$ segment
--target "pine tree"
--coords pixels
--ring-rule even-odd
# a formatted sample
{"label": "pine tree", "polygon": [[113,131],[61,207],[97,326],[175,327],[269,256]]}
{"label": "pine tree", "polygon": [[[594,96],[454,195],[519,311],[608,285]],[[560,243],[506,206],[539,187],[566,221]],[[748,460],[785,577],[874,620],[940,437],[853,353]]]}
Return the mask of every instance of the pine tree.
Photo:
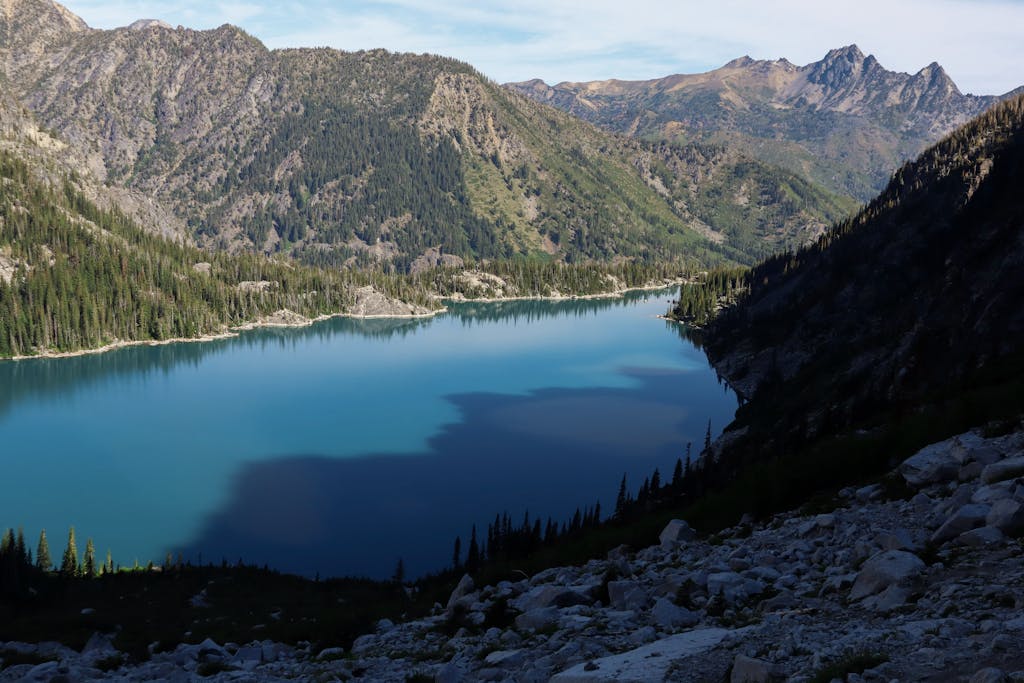
{"label": "pine tree", "polygon": [[616,501],[616,505],[614,513],[614,517],[618,519],[622,519],[626,513],[628,491],[627,490],[627,482],[626,475],[624,472],[620,485]]}
{"label": "pine tree", "polygon": [[36,565],[39,570],[48,572],[52,570],[53,566],[45,530],[41,530],[36,553]]}
{"label": "pine tree", "polygon": [[670,485],[673,490],[679,490],[683,476],[683,463],[681,458],[677,458]]}
{"label": "pine tree", "polygon": [[106,573],[114,573],[114,564],[112,559],[112,555],[110,549],[108,549],[106,557]]}
{"label": "pine tree", "polygon": [[83,573],[86,578],[94,578],[97,574],[97,569],[94,544],[90,537],[87,541],[83,566]]}
{"label": "pine tree", "polygon": [[467,553],[466,563],[465,564],[466,570],[471,572],[476,570],[479,566],[480,560],[480,553],[477,539],[476,528],[474,524],[471,533],[471,537]]}
{"label": "pine tree", "polygon": [[72,526],[69,530],[68,542],[62,558],[62,562],[60,572],[66,576],[75,576],[78,572],[78,559],[74,527]]}
{"label": "pine tree", "polygon": [[24,532],[22,528],[19,528],[16,539],[14,548],[16,561],[19,567],[26,567],[31,566],[31,558],[25,542]]}
{"label": "pine tree", "polygon": [[458,569],[461,565],[461,537],[457,536],[454,543],[453,558],[453,568]]}
{"label": "pine tree", "polygon": [[707,425],[707,427],[704,444],[704,448],[702,454],[706,454],[710,453],[712,440],[711,433],[711,421],[709,418]]}

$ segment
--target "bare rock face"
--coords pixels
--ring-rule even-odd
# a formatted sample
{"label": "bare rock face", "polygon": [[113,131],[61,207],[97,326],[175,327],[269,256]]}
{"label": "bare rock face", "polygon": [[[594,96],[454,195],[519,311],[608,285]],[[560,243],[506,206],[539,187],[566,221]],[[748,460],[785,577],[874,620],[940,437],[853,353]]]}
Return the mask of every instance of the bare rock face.
{"label": "bare rock face", "polygon": [[352,315],[363,317],[398,317],[430,315],[433,311],[425,307],[413,304],[409,304],[389,297],[378,291],[372,286],[368,285],[354,290],[354,303],[350,311]]}

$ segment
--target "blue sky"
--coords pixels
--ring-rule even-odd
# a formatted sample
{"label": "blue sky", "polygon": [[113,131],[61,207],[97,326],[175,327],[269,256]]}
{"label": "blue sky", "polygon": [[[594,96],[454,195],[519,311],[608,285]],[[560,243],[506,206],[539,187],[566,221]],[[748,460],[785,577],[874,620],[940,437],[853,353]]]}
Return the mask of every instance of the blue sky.
{"label": "blue sky", "polygon": [[512,3],[481,0],[316,0],[301,2],[259,0],[70,0],[64,4],[96,28],[114,28],[144,17],[200,29],[236,23],[271,47],[327,46],[350,50],[383,47],[393,51],[438,53],[467,61],[498,82],[541,77],[550,83],[611,78],[639,79],[706,71],[744,54],[765,59],[785,57],[799,65],[818,60],[831,48],[855,43],[890,69],[913,73],[934,60],[943,65],[964,92],[997,95],[1024,84],[1024,0],[859,0],[855,3],[796,0],[571,0],[518,0]]}

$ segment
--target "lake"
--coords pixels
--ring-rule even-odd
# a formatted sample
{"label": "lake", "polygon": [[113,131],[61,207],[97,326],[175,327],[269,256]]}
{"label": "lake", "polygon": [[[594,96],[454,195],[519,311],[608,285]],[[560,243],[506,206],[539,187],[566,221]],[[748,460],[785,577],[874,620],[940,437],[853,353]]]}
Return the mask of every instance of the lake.
{"label": "lake", "polygon": [[666,311],[669,293],[633,293],[620,299],[452,304],[448,313],[426,319],[330,319],[305,328],[253,330],[221,341],[131,347],[97,355],[0,363],[0,448],[5,492],[0,497],[0,526],[23,527],[33,551],[41,528],[46,528],[52,556],[59,561],[70,525],[75,526],[79,552],[92,537],[101,560],[110,548],[116,564],[162,562],[167,552],[200,562],[244,561],[299,574],[390,576],[400,556],[410,577],[439,569],[451,561],[454,538],[461,535],[464,552],[473,523],[483,537],[497,513],[562,521],[598,500],[609,515],[624,472],[632,490],[657,466],[666,478],[690,441],[699,452],[709,419],[715,434],[732,419],[737,399],[717,378],[703,353],[684,339],[676,325],[654,317]]}

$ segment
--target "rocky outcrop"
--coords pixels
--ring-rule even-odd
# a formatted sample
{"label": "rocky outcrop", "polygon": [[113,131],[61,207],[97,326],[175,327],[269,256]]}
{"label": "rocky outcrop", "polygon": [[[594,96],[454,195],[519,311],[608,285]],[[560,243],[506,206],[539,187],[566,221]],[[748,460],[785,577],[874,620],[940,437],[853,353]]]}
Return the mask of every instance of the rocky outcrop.
{"label": "rocky outcrop", "polygon": [[[581,566],[552,568],[527,578],[478,587],[468,575],[459,582],[446,607],[438,604],[431,616],[399,624],[384,620],[347,649],[335,646],[315,651],[267,642],[182,644],[170,652],[154,652],[150,660],[101,672],[94,663],[119,656],[108,639],[98,636],[80,653],[56,644],[0,643],[0,651],[32,653],[54,660],[43,664],[13,666],[0,672],[0,680],[119,680],[185,679],[214,670],[207,680],[363,679],[401,682],[413,676],[440,681],[686,681],[805,682],[826,670],[847,672],[846,681],[1024,681],[1024,616],[1024,551],[996,526],[1016,517],[1024,498],[1024,479],[985,483],[971,467],[977,457],[997,464],[1024,455],[1024,431],[994,439],[970,432],[928,447],[892,473],[916,473],[923,457],[960,459],[961,469],[910,486],[909,498],[886,499],[879,484],[841,490],[831,512],[809,516],[794,512],[724,530],[714,536],[652,546],[634,553],[623,548]],[[948,539],[928,541],[967,505],[986,505],[995,500],[981,526]],[[494,619],[496,605],[507,605],[515,619]],[[984,544],[967,543],[966,537],[981,533],[994,539]],[[681,525],[673,523],[665,530],[676,536]]]}

